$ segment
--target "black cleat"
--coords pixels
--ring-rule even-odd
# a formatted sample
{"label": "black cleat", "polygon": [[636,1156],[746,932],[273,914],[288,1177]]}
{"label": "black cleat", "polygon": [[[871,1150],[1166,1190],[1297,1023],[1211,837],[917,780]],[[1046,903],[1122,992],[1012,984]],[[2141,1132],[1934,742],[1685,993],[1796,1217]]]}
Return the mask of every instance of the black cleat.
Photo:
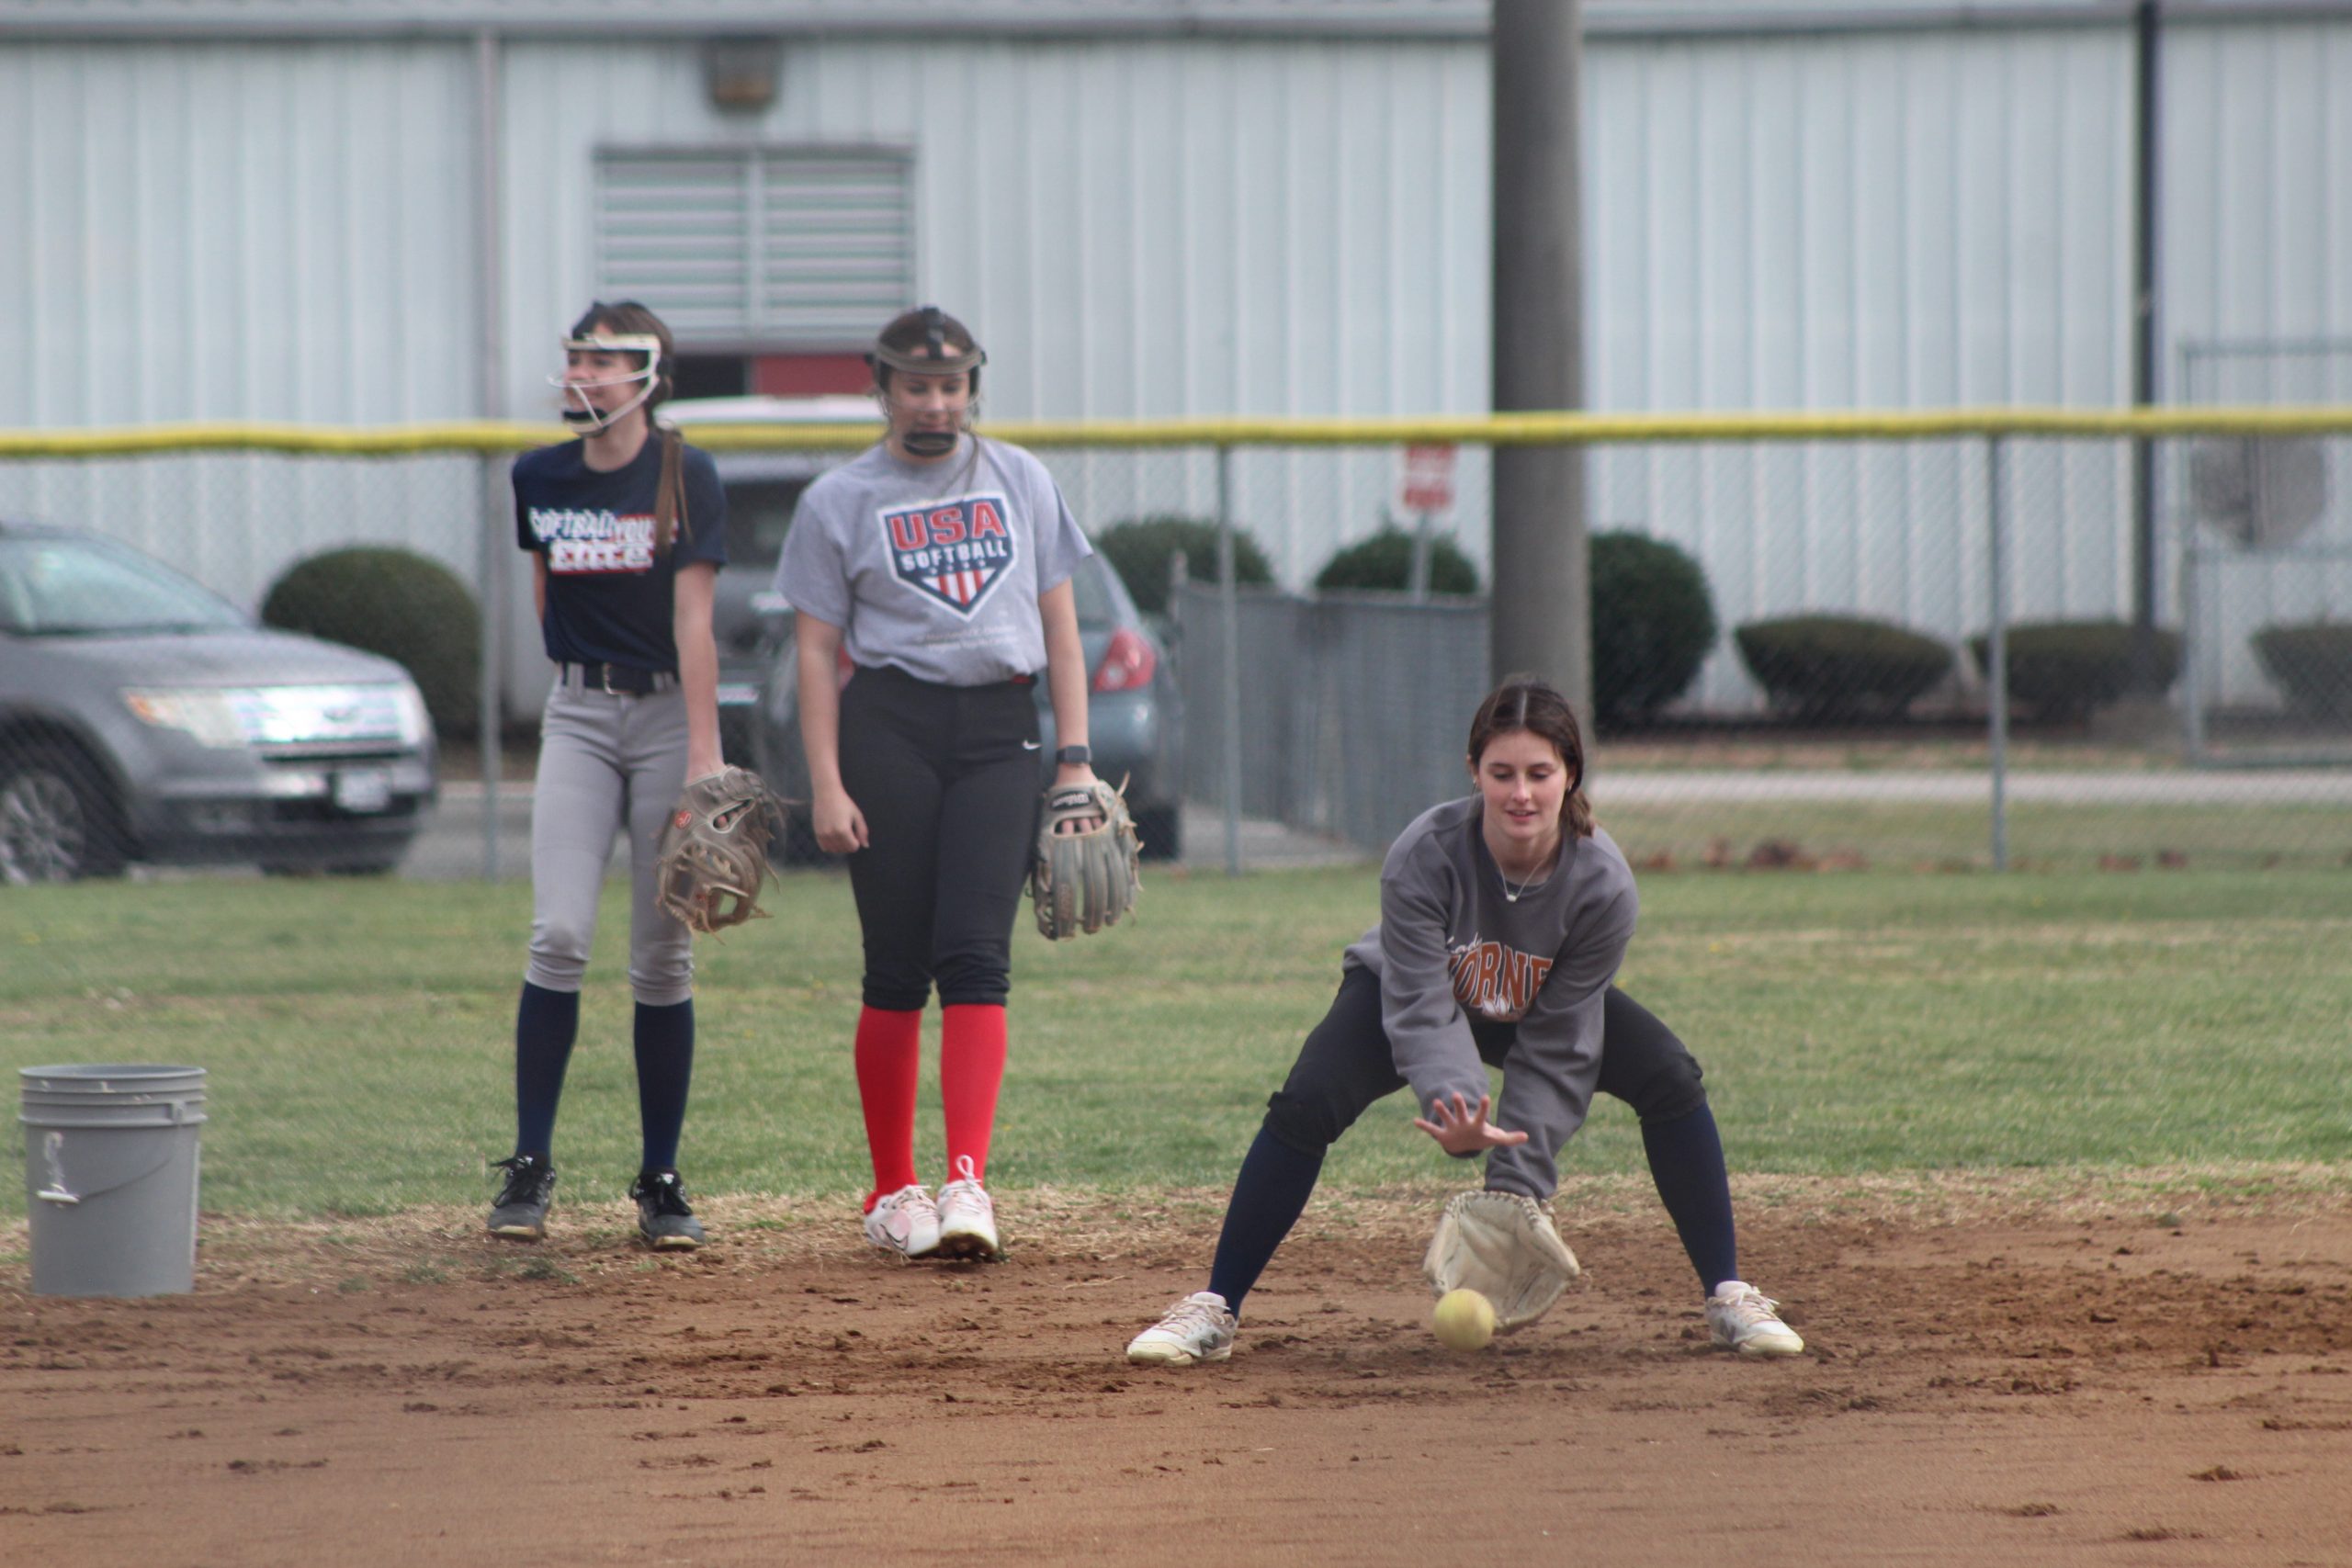
{"label": "black cleat", "polygon": [[547,1156],[518,1154],[492,1164],[509,1173],[488,1217],[487,1229],[495,1235],[514,1240],[542,1240],[557,1173]]}
{"label": "black cleat", "polygon": [[650,1171],[640,1172],[629,1191],[638,1205],[639,1235],[656,1250],[687,1250],[700,1247],[706,1239],[704,1230],[688,1205],[680,1177],[674,1170]]}

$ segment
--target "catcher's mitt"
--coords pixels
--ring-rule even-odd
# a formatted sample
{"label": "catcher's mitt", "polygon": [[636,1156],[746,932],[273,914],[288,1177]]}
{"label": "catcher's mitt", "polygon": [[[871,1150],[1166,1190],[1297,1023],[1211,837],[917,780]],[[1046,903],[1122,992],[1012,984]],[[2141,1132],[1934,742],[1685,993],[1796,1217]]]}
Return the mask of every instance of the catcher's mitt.
{"label": "catcher's mitt", "polygon": [[731,766],[688,784],[662,831],[657,874],[660,908],[695,932],[711,932],[766,915],[755,901],[768,872],[766,849],[774,830],[771,796],[760,778],[749,770]]}
{"label": "catcher's mitt", "polygon": [[1447,1202],[1425,1257],[1423,1269],[1434,1295],[1441,1296],[1459,1287],[1484,1294],[1494,1307],[1498,1330],[1508,1331],[1532,1322],[1546,1312],[1580,1271],[1577,1259],[1558,1234],[1545,1208],[1524,1195],[1493,1190],[1460,1193]]}
{"label": "catcher's mitt", "polygon": [[[1052,786],[1046,791],[1030,883],[1038,929],[1048,940],[1059,940],[1115,924],[1135,902],[1139,891],[1140,841],[1121,792],[1098,780],[1089,784]],[[1060,823],[1099,818],[1092,827],[1058,833]]]}

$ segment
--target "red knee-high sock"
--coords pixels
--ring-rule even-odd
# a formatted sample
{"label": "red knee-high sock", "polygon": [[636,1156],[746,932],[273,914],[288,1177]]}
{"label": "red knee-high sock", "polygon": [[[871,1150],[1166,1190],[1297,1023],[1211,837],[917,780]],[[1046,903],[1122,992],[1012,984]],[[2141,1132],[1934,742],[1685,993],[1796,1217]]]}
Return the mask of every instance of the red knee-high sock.
{"label": "red knee-high sock", "polygon": [[961,1160],[968,1156],[974,1179],[984,1177],[998,1100],[1007,1059],[1006,1008],[1001,1004],[959,1004],[943,1008],[942,1091],[950,1179],[961,1174]]}
{"label": "red knee-high sock", "polygon": [[877,1198],[917,1182],[913,1144],[918,1087],[921,1010],[883,1010],[869,1006],[862,1008],[855,1032],[854,1059],[865,1123],[875,1176],[875,1189],[865,1200],[869,1211]]}

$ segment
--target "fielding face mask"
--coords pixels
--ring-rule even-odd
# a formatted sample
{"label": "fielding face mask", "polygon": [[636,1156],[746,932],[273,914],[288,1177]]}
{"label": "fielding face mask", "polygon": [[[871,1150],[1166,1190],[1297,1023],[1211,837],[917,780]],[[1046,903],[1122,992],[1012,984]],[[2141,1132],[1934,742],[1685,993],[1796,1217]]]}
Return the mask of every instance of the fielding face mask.
{"label": "fielding face mask", "polygon": [[[640,369],[583,381],[567,375],[549,378],[549,384],[561,389],[564,395],[562,417],[571,427],[592,434],[602,432],[630,412],[643,405],[652,395],[658,384],[662,348],[660,337],[648,333],[597,333],[563,339],[562,345],[567,356],[575,353],[640,355],[643,361]],[[621,408],[608,412],[598,409],[583,393],[590,388],[621,385],[642,382],[639,393]]]}

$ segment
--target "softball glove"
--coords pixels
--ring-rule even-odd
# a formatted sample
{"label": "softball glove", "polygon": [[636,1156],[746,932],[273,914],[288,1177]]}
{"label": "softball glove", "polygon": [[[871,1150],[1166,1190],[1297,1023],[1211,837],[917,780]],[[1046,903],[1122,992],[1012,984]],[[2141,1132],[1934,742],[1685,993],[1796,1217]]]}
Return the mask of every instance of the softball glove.
{"label": "softball glove", "polygon": [[1493,1190],[1459,1193],[1446,1204],[1424,1258],[1423,1270],[1434,1296],[1463,1287],[1478,1292],[1493,1304],[1498,1331],[1508,1331],[1534,1321],[1551,1307],[1581,1269],[1544,1206],[1524,1195]]}
{"label": "softball glove", "polygon": [[[1098,780],[1087,784],[1051,786],[1045,793],[1030,882],[1038,929],[1048,940],[1060,940],[1115,924],[1133,906],[1139,893],[1140,841],[1121,792]],[[1091,823],[1069,831],[1057,831],[1063,822]]]}
{"label": "softball glove", "polygon": [[749,770],[731,766],[688,784],[662,830],[657,872],[659,907],[695,932],[712,932],[765,916],[755,901],[769,872],[766,851],[775,828],[774,802],[762,780]]}

